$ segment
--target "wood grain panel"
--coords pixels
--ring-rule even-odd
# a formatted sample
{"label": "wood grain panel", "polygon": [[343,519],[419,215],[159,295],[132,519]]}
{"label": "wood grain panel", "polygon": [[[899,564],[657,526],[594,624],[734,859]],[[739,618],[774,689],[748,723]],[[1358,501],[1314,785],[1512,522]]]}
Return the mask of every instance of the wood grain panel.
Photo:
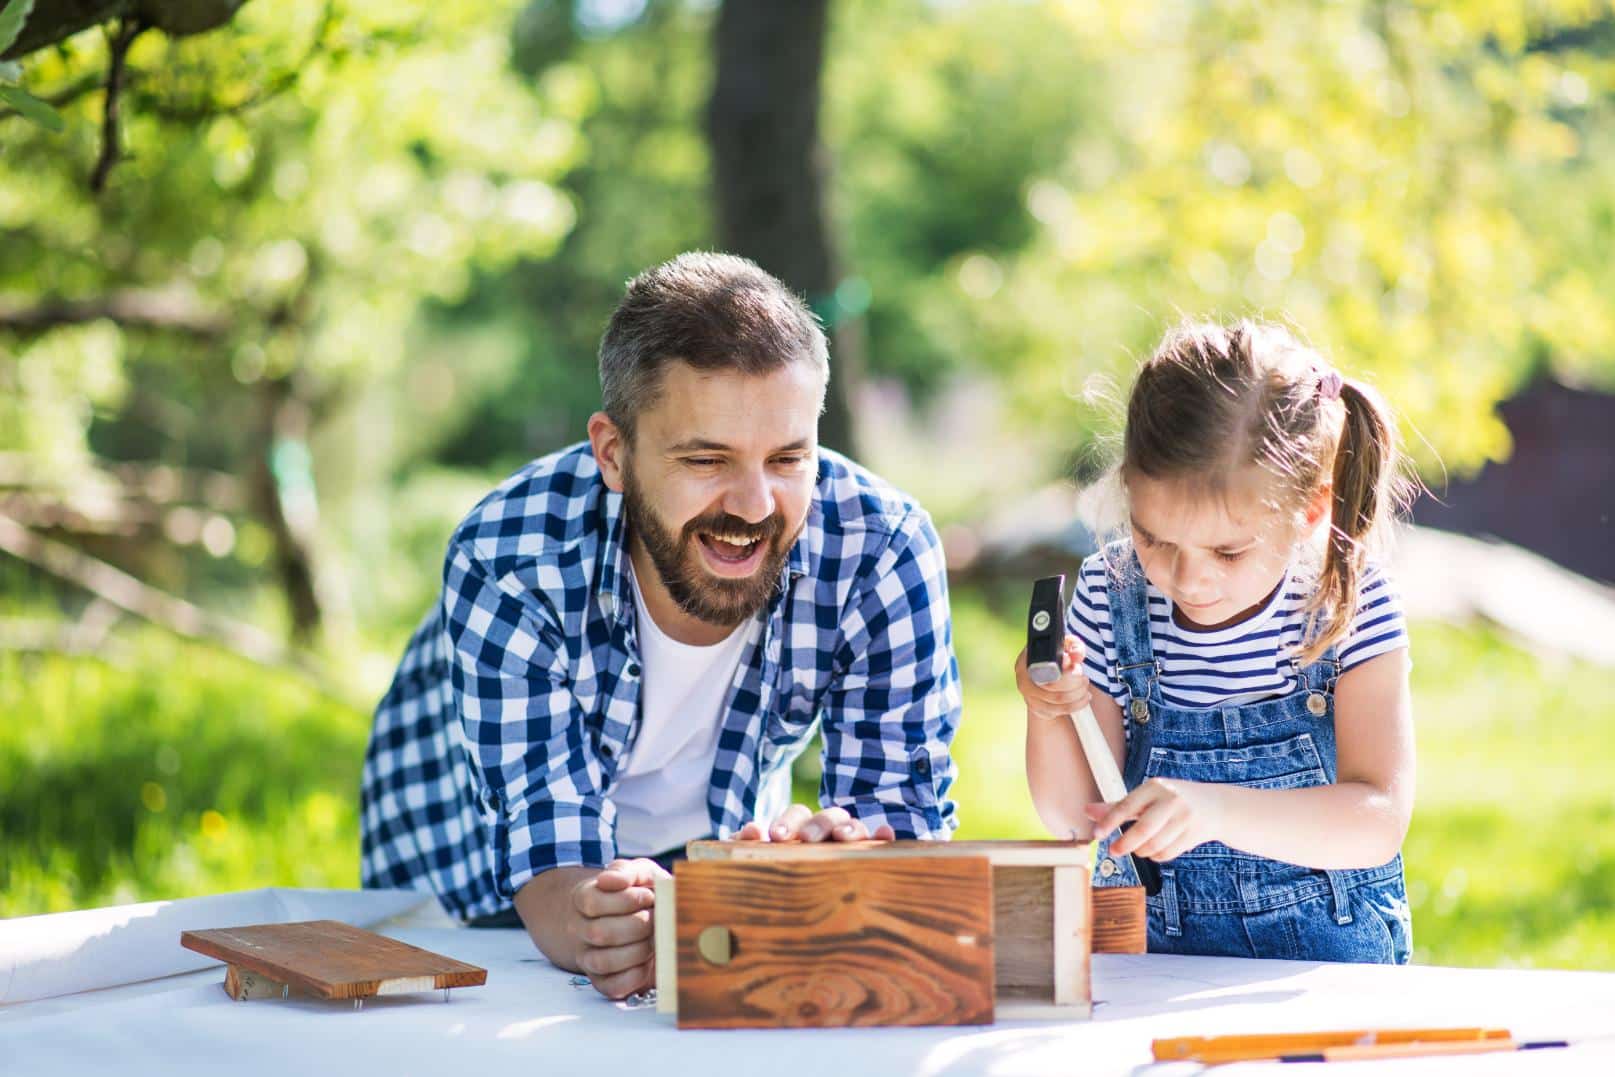
{"label": "wood grain panel", "polygon": [[1141,954],[1147,951],[1147,926],[1144,891],[1142,887],[1093,887],[1091,891],[1092,911],[1092,950],[1096,953],[1120,953]]}
{"label": "wood grain panel", "polygon": [[[692,861],[675,865],[678,907],[676,937],[679,1027],[703,1028],[982,1024],[993,1020],[994,982],[993,896],[990,864],[981,857],[901,857],[860,860]],[[726,964],[714,964],[700,956],[696,939],[713,926],[729,929],[733,955]]]}
{"label": "wood grain panel", "polygon": [[997,997],[1001,1001],[1016,1000],[1052,1002],[1054,970],[1052,871],[1046,867],[995,867],[993,871]]}
{"label": "wood grain panel", "polygon": [[313,921],[182,932],[180,942],[187,948],[323,998],[339,999],[369,997],[406,991],[476,986],[486,983],[487,970],[336,921]]}

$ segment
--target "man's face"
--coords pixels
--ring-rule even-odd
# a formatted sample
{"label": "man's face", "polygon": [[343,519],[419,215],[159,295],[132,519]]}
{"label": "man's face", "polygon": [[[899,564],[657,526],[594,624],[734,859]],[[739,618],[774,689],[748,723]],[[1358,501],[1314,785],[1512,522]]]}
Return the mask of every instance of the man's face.
{"label": "man's face", "polygon": [[791,547],[804,525],[817,472],[817,422],[825,386],[821,367],[799,359],[765,375],[701,372],[679,361],[667,366],[656,406],[639,415],[632,445],[623,447],[620,472],[631,540],[640,543],[674,601],[688,614],[713,625],[735,626],[761,609],[772,595]]}

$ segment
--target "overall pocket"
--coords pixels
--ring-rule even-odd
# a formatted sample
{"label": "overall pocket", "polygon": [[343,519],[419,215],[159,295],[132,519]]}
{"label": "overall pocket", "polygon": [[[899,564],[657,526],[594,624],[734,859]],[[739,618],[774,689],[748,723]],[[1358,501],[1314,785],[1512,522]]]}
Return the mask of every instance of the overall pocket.
{"label": "overall pocket", "polygon": [[1161,777],[1272,789],[1300,788],[1328,784],[1328,775],[1311,733],[1301,733],[1275,742],[1230,748],[1186,749],[1152,746],[1145,764],[1144,778]]}

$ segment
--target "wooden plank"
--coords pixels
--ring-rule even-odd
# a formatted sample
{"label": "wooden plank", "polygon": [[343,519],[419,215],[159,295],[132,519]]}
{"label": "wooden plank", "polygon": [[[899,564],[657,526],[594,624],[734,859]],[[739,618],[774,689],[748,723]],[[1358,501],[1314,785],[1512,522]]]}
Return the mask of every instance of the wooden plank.
{"label": "wooden plank", "polygon": [[1147,917],[1143,887],[1091,887],[1092,923],[1092,952],[1141,954],[1147,952]]}
{"label": "wooden plank", "polygon": [[995,866],[993,870],[996,995],[1000,1011],[1006,1001],[1052,1002],[1054,977],[1052,869],[1045,867]]}
{"label": "wooden plank", "polygon": [[706,1028],[982,1024],[993,1020],[994,984],[993,896],[990,864],[982,857],[906,857],[864,860],[688,861],[676,865],[678,1027]]}
{"label": "wooden plank", "polygon": [[181,932],[181,945],[237,967],[239,973],[251,972],[324,998],[359,998],[394,993],[481,985],[486,982],[487,970],[336,921],[314,921]]}
{"label": "wooden plank", "polygon": [[655,900],[653,923],[653,939],[658,1013],[677,1014],[676,881],[673,877],[660,877],[655,880],[654,889]]}
{"label": "wooden plank", "polygon": [[1085,866],[1091,861],[1092,843],[1048,840],[1018,841],[903,841],[811,842],[775,842],[703,840],[689,843],[686,852],[690,861],[731,860],[818,860],[875,856],[880,857],[914,856],[929,857],[984,857],[995,866]]}
{"label": "wooden plank", "polygon": [[1090,908],[1090,876],[1085,869],[1063,866],[1051,869],[1053,897],[1053,1003],[1064,1006],[1087,1002],[1091,999],[1090,976],[1091,913]]}

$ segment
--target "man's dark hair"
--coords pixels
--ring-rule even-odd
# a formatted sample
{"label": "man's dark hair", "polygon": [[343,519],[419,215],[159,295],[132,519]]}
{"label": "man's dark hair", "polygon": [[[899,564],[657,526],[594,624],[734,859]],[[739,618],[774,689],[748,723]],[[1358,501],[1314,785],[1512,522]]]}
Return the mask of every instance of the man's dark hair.
{"label": "man's dark hair", "polygon": [[803,300],[751,261],[733,255],[690,251],[640,274],[628,282],[626,294],[613,313],[600,345],[599,362],[603,411],[629,439],[638,415],[656,403],[664,369],[669,362],[682,361],[703,372],[731,370],[759,376],[798,360],[814,361],[829,374],[826,336]]}

